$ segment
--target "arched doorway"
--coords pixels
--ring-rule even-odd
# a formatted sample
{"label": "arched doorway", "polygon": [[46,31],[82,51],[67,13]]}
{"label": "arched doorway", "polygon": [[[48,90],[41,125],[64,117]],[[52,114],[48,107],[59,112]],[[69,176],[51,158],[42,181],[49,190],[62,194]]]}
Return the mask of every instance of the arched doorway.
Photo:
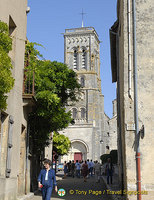
{"label": "arched doorway", "polygon": [[80,160],[78,161],[82,160],[86,160],[87,158],[87,154],[89,151],[88,145],[83,141],[81,140],[72,140],[71,143],[71,147],[67,155],[64,155],[61,160],[62,162],[67,161],[67,162],[71,160],[75,160],[73,161]]}

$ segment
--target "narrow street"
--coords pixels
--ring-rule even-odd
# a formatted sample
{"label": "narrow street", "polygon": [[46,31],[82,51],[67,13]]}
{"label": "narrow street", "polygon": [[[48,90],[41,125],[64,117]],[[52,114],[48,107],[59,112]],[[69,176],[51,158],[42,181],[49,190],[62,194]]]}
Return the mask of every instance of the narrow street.
{"label": "narrow street", "polygon": [[[87,182],[83,182],[83,178],[79,178],[75,177],[76,178],[68,177],[66,179],[62,179],[62,173],[58,173],[57,176],[57,181],[58,189],[63,188],[66,192],[65,196],[61,197],[53,190],[52,197],[51,199],[54,200],[58,200],[62,199],[69,200],[86,200],[84,199],[93,200],[112,200],[111,195],[107,194],[107,190],[106,185],[103,180],[102,178],[100,182],[101,183],[96,183],[95,180],[94,176],[87,179]],[[33,200],[40,200],[42,199],[40,190],[32,199]]]}

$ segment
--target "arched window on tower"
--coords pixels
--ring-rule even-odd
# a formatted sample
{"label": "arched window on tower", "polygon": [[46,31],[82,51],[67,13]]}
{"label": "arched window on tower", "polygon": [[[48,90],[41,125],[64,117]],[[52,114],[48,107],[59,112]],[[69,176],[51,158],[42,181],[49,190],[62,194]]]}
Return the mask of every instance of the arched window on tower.
{"label": "arched window on tower", "polygon": [[74,69],[78,69],[78,53],[76,47],[74,50],[73,61],[73,65]]}
{"label": "arched window on tower", "polygon": [[77,119],[77,110],[78,109],[74,108],[72,110],[72,115],[73,119]]}
{"label": "arched window on tower", "polygon": [[82,75],[80,81],[81,79],[81,87],[85,87],[85,77],[83,76]]}
{"label": "arched window on tower", "polygon": [[86,117],[86,109],[85,108],[81,108],[81,119],[85,119]]}
{"label": "arched window on tower", "polygon": [[86,68],[87,62],[86,64],[87,57],[86,48],[84,46],[82,49],[82,68],[85,69],[86,69]]}

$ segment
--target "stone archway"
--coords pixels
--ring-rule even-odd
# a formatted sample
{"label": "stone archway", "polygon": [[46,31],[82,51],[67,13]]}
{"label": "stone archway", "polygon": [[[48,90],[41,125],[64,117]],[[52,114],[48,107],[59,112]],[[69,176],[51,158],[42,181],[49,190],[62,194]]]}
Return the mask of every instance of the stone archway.
{"label": "stone archway", "polygon": [[81,140],[72,140],[71,143],[71,147],[67,155],[64,155],[62,158],[62,162],[66,161],[68,162],[70,160],[86,160],[87,158],[87,154],[89,151],[88,145],[83,141]]}

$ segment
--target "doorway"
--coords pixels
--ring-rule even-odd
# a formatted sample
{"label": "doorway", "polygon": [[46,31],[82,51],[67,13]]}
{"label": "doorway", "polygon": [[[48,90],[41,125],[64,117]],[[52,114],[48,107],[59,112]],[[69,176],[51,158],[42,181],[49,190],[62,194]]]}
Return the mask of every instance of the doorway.
{"label": "doorway", "polygon": [[75,152],[74,155],[74,160],[76,163],[76,160],[81,161],[82,159],[82,153],[80,152]]}

